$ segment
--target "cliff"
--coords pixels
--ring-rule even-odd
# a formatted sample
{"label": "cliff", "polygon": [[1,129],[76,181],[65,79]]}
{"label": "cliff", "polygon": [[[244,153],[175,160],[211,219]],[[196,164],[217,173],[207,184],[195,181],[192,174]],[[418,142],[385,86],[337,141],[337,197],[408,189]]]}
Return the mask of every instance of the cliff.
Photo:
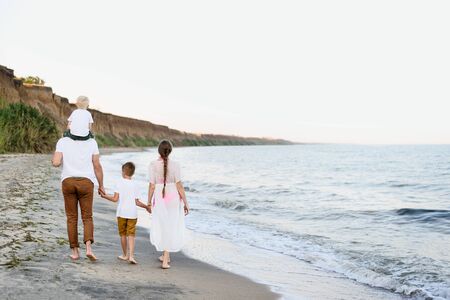
{"label": "cliff", "polygon": [[[178,145],[190,146],[199,145],[252,145],[275,144],[290,144],[290,141],[259,138],[249,138],[236,136],[205,134],[197,134],[189,133],[173,129],[163,125],[159,125],[146,121],[123,117],[106,113],[96,110],[90,110],[95,121],[93,130],[97,140],[104,146],[148,146],[155,145],[157,141],[163,138],[168,138]],[[54,120],[62,133],[67,124],[67,119],[71,112],[75,109],[75,105],[69,103],[68,99],[53,93],[52,87],[25,84],[23,81],[14,76],[14,71],[6,67],[0,65],[0,98],[11,103],[18,102],[22,102],[36,108],[43,114]]]}

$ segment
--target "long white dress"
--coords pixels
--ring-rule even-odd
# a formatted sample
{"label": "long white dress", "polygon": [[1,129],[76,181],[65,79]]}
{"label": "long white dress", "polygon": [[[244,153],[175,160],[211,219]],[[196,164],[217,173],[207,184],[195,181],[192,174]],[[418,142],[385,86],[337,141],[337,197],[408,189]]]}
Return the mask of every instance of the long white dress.
{"label": "long white dress", "polygon": [[175,252],[180,251],[184,244],[185,240],[185,232],[184,205],[180,197],[175,184],[181,180],[180,171],[180,167],[178,163],[169,159],[167,173],[166,182],[165,197],[163,198],[162,193],[164,182],[163,161],[160,157],[159,159],[151,162],[149,169],[150,175],[150,182],[156,185],[152,202],[152,216],[150,232],[150,241],[156,247],[157,251],[164,251]]}

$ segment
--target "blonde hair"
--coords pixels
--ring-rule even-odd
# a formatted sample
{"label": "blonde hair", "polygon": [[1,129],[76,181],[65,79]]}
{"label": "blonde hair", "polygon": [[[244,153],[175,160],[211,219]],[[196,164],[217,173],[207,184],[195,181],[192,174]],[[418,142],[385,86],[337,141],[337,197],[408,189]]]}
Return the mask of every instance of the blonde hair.
{"label": "blonde hair", "polygon": [[76,106],[80,109],[87,109],[89,105],[89,98],[85,96],[79,96],[76,100]]}

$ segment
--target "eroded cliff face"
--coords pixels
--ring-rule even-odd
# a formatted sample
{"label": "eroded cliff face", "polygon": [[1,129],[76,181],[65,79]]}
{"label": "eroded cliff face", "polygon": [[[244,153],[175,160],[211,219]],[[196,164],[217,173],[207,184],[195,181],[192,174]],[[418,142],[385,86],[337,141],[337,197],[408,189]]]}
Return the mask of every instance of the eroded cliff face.
{"label": "eroded cliff face", "polygon": [[[100,138],[116,141],[123,146],[146,145],[150,145],[163,138],[168,138],[178,145],[202,145],[275,144],[289,144],[289,141],[257,138],[248,138],[233,136],[204,134],[206,135],[188,133],[146,121],[123,117],[101,112],[96,110],[90,110],[95,121],[93,131]],[[68,99],[55,94],[51,87],[24,84],[20,79],[15,78],[14,71],[5,67],[0,65],[0,98],[5,100],[10,103],[17,102],[22,102],[36,108],[42,113],[55,121],[62,133],[67,124],[67,119],[71,112],[76,108],[74,104],[70,104]]]}

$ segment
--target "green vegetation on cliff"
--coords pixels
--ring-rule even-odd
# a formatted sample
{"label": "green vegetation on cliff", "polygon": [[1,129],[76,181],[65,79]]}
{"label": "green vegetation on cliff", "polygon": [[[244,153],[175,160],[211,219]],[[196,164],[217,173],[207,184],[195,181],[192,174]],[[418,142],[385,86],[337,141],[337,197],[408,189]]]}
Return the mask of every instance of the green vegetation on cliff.
{"label": "green vegetation on cliff", "polygon": [[21,153],[44,153],[52,151],[59,136],[58,130],[54,121],[41,114],[37,109],[22,103],[14,103],[8,104],[3,100],[0,99],[0,153],[20,152]]}
{"label": "green vegetation on cliff", "polygon": [[[99,147],[154,147],[158,145],[159,141],[158,139],[142,137],[138,136],[128,136],[123,138],[111,135],[107,135],[95,134],[95,138],[98,143]],[[218,139],[217,140],[209,138],[207,139],[194,139],[184,138],[186,139],[177,140],[173,141],[175,146],[221,146],[244,145],[258,145],[258,142],[252,142],[248,140]]]}
{"label": "green vegetation on cliff", "polygon": [[28,84],[43,85],[41,86],[45,85],[45,81],[41,78],[37,76],[29,76],[25,77],[18,78],[24,82],[24,83]]}
{"label": "green vegetation on cliff", "polygon": [[115,137],[117,136],[107,135],[95,134],[95,138],[97,142],[100,147],[152,147],[158,145],[159,141],[155,139],[136,136],[121,138]]}

